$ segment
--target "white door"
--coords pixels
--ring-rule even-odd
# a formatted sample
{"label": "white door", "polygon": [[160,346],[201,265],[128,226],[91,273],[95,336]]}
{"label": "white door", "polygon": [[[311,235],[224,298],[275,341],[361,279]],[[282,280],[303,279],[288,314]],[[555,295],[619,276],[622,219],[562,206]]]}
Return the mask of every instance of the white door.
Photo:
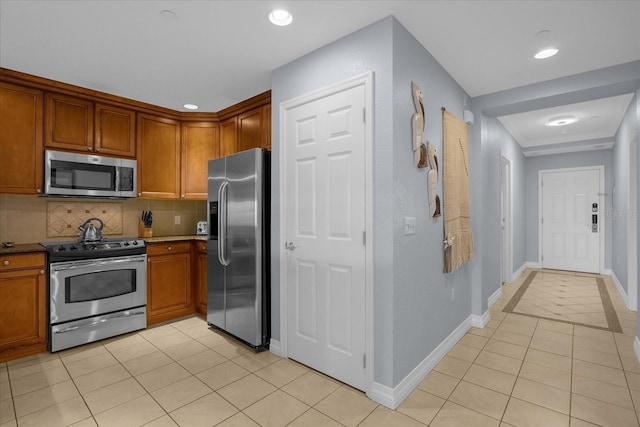
{"label": "white door", "polygon": [[601,178],[599,169],[580,170],[549,172],[544,172],[542,176],[542,217],[541,221],[542,233],[542,267],[546,268],[596,273],[600,272],[600,235],[604,217],[601,213],[604,207],[600,205],[599,195]]}
{"label": "white door", "polygon": [[284,111],[283,124],[285,201],[284,208],[286,250],[287,312],[287,344],[289,357],[360,389],[365,389],[365,240],[365,125],[364,121],[365,91],[364,84],[334,93]]}

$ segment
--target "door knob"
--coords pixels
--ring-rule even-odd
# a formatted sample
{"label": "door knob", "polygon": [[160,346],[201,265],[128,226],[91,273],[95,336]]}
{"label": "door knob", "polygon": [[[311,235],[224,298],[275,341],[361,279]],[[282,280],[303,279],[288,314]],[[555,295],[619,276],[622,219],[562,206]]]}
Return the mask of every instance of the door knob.
{"label": "door knob", "polygon": [[285,249],[292,251],[299,247],[300,246],[296,246],[293,242],[285,242]]}

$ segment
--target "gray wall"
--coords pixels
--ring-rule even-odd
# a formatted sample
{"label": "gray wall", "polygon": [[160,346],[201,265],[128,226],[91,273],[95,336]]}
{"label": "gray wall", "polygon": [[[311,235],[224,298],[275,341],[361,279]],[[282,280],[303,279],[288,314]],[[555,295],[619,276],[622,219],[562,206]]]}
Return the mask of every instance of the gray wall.
{"label": "gray wall", "polygon": [[[466,95],[457,83],[407,30],[397,22],[393,29],[393,105],[393,139],[387,142],[392,144],[393,179],[393,195],[391,200],[393,207],[393,308],[394,385],[400,381],[437,347],[446,337],[471,314],[470,268],[468,264],[450,274],[443,274],[443,218],[432,219],[428,216],[427,170],[413,167],[411,117],[415,111],[411,93],[411,81],[416,82],[423,92],[426,124],[423,141],[429,140],[438,150],[440,162],[442,166],[442,106],[462,118]],[[407,216],[416,216],[416,235],[403,236],[403,218]],[[442,200],[442,170],[440,170],[438,194]],[[451,289],[455,289],[455,301],[451,302]],[[376,276],[376,286],[386,286],[379,282]]]}
{"label": "gray wall", "polygon": [[613,158],[613,200],[612,211],[606,213],[611,218],[612,226],[612,269],[623,288],[628,292],[628,242],[627,221],[630,214],[628,202],[629,180],[629,163],[628,159],[631,140],[636,137],[636,97],[631,102],[615,137],[616,142],[612,150]]}
{"label": "gray wall", "polygon": [[[375,72],[375,96],[373,156],[373,194],[374,307],[374,348],[375,356],[374,381],[392,388],[403,379],[470,315],[471,302],[470,268],[465,266],[452,274],[442,275],[442,219],[428,219],[426,170],[417,170],[412,164],[411,116],[415,112],[411,94],[411,80],[416,81],[425,93],[426,137],[441,151],[442,128],[441,107],[445,106],[458,116],[462,117],[463,103],[468,97],[450,76],[395,18],[388,17],[273,71],[272,80],[273,129],[272,136],[273,158],[273,175],[272,230],[273,234],[272,313],[273,337],[278,340],[280,331],[279,306],[280,263],[279,188],[280,125],[279,107],[282,102],[368,71]],[[404,237],[402,223],[405,216],[416,216],[416,235]],[[450,303],[451,287],[456,289],[455,301]]]}
{"label": "gray wall", "polygon": [[374,183],[367,183],[374,186],[374,271],[376,282],[374,293],[375,366],[374,371],[374,380],[389,386],[393,386],[393,313],[392,309],[393,295],[393,190],[393,160],[392,87],[392,31],[396,21],[391,17],[378,22],[274,70],[272,74],[272,279],[272,337],[280,340],[280,248],[283,243],[280,239],[280,163],[280,103],[370,71],[374,71]]}
{"label": "gray wall", "polygon": [[[613,180],[613,163],[612,150],[600,150],[530,157],[526,159],[525,165],[526,219],[527,261],[532,262],[539,262],[539,242],[539,214],[538,207],[539,199],[538,172],[542,170],[604,165],[605,172],[605,201],[604,212],[611,211]],[[605,215],[605,268],[610,268],[611,264],[612,232],[612,224],[611,217]]]}

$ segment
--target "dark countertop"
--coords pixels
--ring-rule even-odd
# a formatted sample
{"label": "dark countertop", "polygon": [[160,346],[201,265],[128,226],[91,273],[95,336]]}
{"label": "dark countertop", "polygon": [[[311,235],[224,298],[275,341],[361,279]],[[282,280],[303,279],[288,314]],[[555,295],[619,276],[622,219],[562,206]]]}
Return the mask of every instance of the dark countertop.
{"label": "dark countertop", "polygon": [[[0,255],[40,252],[46,252],[46,248],[38,243],[29,243],[27,244],[16,244],[11,247],[6,247],[2,244],[0,244]],[[145,242],[150,243],[158,243],[176,241],[206,241],[208,236],[184,235],[178,236],[161,236],[148,238],[144,238]]]}
{"label": "dark countertop", "polygon": [[181,236],[162,236],[146,238],[142,238],[148,243],[158,243],[176,241],[207,241],[207,235],[200,236],[192,235],[183,235]]}
{"label": "dark countertop", "polygon": [[16,244],[12,247],[6,247],[0,243],[0,255],[16,254],[23,253],[46,252],[46,249],[38,243],[31,244]]}

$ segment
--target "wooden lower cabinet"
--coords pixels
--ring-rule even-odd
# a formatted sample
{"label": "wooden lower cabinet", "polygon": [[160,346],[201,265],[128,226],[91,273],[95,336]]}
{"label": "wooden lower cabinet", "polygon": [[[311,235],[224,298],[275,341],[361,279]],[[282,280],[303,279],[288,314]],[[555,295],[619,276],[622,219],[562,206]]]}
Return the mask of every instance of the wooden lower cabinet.
{"label": "wooden lower cabinet", "polygon": [[170,242],[166,243],[148,243],[147,252],[148,261],[147,268],[147,321],[149,325],[170,319],[194,313],[195,309],[192,288],[192,281],[191,242]]}
{"label": "wooden lower cabinet", "polygon": [[40,253],[0,255],[0,362],[2,362],[45,351],[47,338],[46,331],[46,280],[45,253]]}
{"label": "wooden lower cabinet", "polygon": [[197,281],[197,295],[196,297],[197,311],[205,315],[207,314],[207,242],[196,242],[197,266],[196,265]]}

